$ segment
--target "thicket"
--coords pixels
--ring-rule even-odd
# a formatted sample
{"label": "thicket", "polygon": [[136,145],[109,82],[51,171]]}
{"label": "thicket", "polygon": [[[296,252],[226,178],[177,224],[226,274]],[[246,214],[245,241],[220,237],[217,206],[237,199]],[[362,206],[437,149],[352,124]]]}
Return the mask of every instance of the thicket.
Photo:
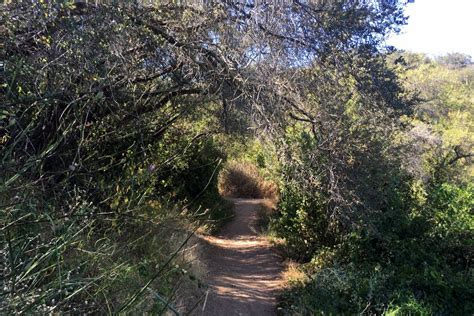
{"label": "thicket", "polygon": [[[214,139],[211,114],[217,106],[210,97],[186,98],[199,90],[186,84],[190,69],[183,65],[187,55],[180,52],[152,25],[157,15],[138,5],[115,6],[67,2],[39,2],[3,4],[0,16],[1,62],[0,150],[1,154],[0,183],[0,271],[1,277],[0,314],[31,313],[116,313],[120,311],[161,313],[176,309],[175,303],[186,301],[187,306],[180,306],[182,312],[201,301],[198,281],[188,273],[188,240],[202,223],[211,231],[227,213],[228,206],[217,193],[217,175],[226,157]],[[180,14],[169,8],[166,15]]]}
{"label": "thicket", "polygon": [[[284,239],[290,256],[304,263],[301,269],[308,275],[309,281],[297,282],[283,296],[283,305],[288,313],[304,314],[339,313],[413,314],[417,315],[438,314],[471,314],[474,307],[469,297],[473,295],[472,263],[474,191],[472,184],[472,116],[474,108],[472,101],[472,69],[454,70],[424,57],[406,53],[390,57],[389,69],[395,69],[399,77],[406,78],[404,96],[410,95],[415,104],[412,112],[399,117],[400,124],[386,125],[394,119],[381,115],[375,125],[367,124],[359,125],[363,117],[353,110],[354,94],[344,106],[346,115],[338,121],[346,127],[331,129],[338,131],[334,148],[344,148],[341,163],[345,176],[338,179],[338,186],[348,191],[334,191],[330,182],[337,169],[325,170],[328,162],[336,162],[330,147],[320,148],[313,132],[301,124],[288,129],[284,143],[293,159],[283,161],[283,176],[287,178],[282,187],[278,215],[273,218],[273,230]],[[388,133],[381,137],[380,123]]]}

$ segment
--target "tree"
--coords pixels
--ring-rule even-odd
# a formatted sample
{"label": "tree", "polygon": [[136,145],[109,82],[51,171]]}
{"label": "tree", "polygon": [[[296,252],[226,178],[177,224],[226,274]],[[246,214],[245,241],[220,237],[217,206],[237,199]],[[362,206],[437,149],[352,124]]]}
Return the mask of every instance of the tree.
{"label": "tree", "polygon": [[[155,2],[144,5],[134,1],[94,4],[87,2],[11,2],[2,5],[0,16],[0,59],[4,64],[0,86],[1,151],[0,188],[2,232],[1,239],[1,269],[8,299],[0,302],[4,313],[73,313],[78,309],[83,313],[118,312],[133,307],[159,312],[166,301],[155,298],[172,292],[170,283],[158,284],[148,300],[142,298],[147,287],[160,276],[149,271],[166,262],[159,256],[153,256],[158,262],[141,261],[146,271],[133,293],[125,292],[115,276],[128,272],[133,263],[126,254],[113,252],[121,240],[126,246],[133,233],[166,217],[171,206],[186,199],[178,194],[177,174],[184,174],[193,160],[209,162],[198,154],[198,141],[223,128],[214,125],[194,134],[192,119],[204,113],[214,113],[219,104],[226,120],[240,122],[226,127],[257,127],[272,132],[277,140],[296,121],[306,125],[315,147],[304,167],[323,172],[327,177],[320,192],[327,196],[326,214],[345,227],[355,224],[354,211],[348,203],[354,196],[349,183],[357,178],[348,174],[352,167],[347,161],[358,146],[364,146],[362,136],[378,131],[374,128],[357,131],[353,121],[368,120],[372,127],[403,110],[395,77],[385,66],[384,55],[378,51],[383,37],[404,23],[403,1],[296,1],[285,3],[238,2],[224,0],[197,6]],[[292,172],[290,176],[304,186],[304,194],[313,195],[309,183]],[[74,271],[78,282],[64,283]],[[289,147],[282,147],[281,157],[287,157]],[[188,179],[186,187],[203,179]],[[325,164],[316,169],[317,159],[323,159]],[[93,300],[93,304],[83,304],[86,297]],[[191,147],[197,155],[185,155]],[[368,150],[363,148],[360,160]],[[382,129],[379,138],[386,137]],[[345,138],[352,133],[358,137]],[[172,208],[178,214],[186,213]]]}
{"label": "tree", "polygon": [[442,64],[449,66],[453,68],[462,68],[468,66],[472,64],[472,58],[470,55],[461,53],[449,53],[444,56],[437,57],[437,61]]}

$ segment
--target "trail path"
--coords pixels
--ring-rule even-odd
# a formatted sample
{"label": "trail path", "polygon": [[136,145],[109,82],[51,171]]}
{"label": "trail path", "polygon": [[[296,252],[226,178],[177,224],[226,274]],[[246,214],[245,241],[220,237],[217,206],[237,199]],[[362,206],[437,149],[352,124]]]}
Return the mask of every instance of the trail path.
{"label": "trail path", "polygon": [[263,316],[276,314],[276,293],[283,283],[281,277],[282,267],[280,257],[275,253],[267,240],[259,235],[258,230],[259,208],[262,200],[246,199],[234,199],[235,218],[223,228],[217,236],[205,237],[208,272],[209,292],[204,310],[202,315],[221,315],[225,316],[242,315],[250,315]]}

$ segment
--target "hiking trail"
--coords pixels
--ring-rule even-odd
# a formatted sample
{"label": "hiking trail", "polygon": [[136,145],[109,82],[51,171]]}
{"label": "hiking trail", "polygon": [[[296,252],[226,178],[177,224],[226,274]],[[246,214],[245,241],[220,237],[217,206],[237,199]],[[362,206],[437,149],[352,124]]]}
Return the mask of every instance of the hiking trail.
{"label": "hiking trail", "polygon": [[216,236],[208,236],[202,237],[206,245],[205,255],[208,268],[208,276],[209,290],[202,315],[222,315],[226,316],[241,315],[276,315],[276,293],[283,286],[281,258],[275,252],[268,240],[259,234],[258,221],[262,200],[254,199],[233,199],[235,215],[231,222],[227,223]]}

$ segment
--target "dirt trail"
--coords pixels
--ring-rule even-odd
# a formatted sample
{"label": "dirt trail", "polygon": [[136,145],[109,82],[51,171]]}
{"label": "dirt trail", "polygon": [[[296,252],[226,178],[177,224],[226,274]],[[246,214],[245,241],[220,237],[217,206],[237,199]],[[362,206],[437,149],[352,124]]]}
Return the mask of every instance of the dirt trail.
{"label": "dirt trail", "polygon": [[205,237],[208,274],[209,292],[204,310],[202,315],[222,315],[226,316],[239,315],[276,315],[276,292],[282,287],[282,280],[281,276],[282,268],[280,257],[274,252],[269,243],[264,237],[260,237],[258,231],[259,208],[262,200],[246,199],[234,199],[235,207],[234,206],[235,215],[234,219],[224,227],[217,236]]}

